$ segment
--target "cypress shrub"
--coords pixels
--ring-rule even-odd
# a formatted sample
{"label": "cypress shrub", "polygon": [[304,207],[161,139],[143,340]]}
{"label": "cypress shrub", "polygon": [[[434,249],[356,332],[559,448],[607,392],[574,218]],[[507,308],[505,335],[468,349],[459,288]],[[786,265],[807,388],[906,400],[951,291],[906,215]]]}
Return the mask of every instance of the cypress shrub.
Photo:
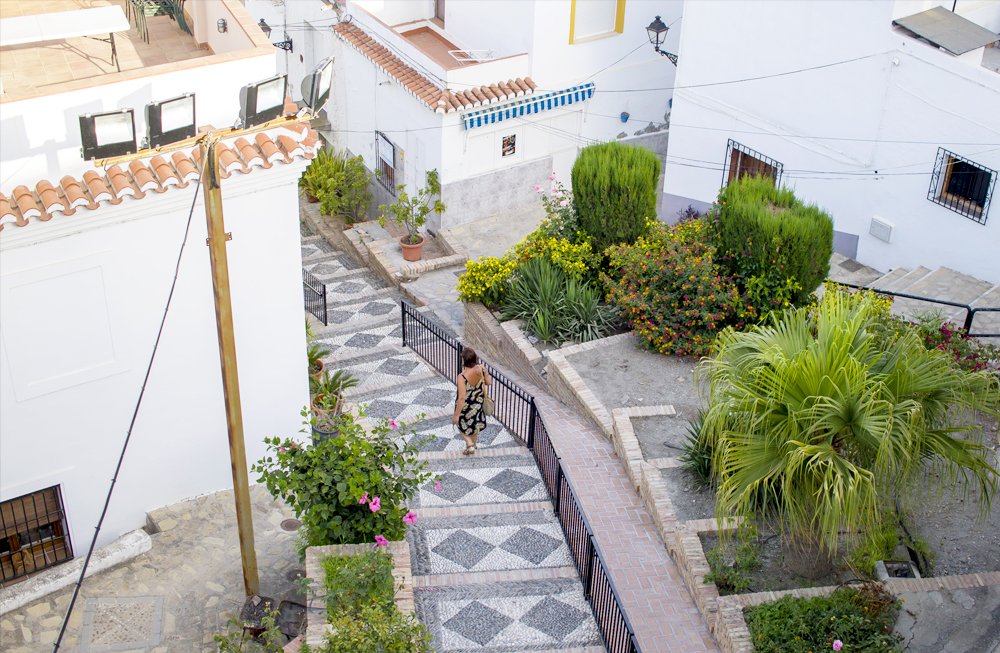
{"label": "cypress shrub", "polygon": [[646,149],[616,142],[606,142],[585,147],[574,164],[571,175],[572,186],[581,228],[593,237],[596,251],[600,251],[612,244],[631,244],[646,230],[646,218],[656,218],[656,190],[660,173],[660,161],[656,154]]}
{"label": "cypress shrub", "polygon": [[740,290],[758,299],[760,314],[782,307],[787,302],[800,305],[807,301],[809,296],[827,277],[833,248],[833,222],[829,215],[814,205],[806,205],[796,198],[792,190],[776,187],[769,178],[756,176],[740,179],[721,190],[716,208],[718,212],[717,234],[719,240],[717,262],[729,275]]}

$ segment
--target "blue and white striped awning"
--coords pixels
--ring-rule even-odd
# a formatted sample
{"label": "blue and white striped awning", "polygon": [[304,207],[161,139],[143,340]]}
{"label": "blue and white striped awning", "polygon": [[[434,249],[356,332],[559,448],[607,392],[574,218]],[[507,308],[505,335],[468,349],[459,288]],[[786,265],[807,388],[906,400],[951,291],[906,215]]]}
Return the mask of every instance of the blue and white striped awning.
{"label": "blue and white striped awning", "polygon": [[525,97],[500,106],[485,107],[464,114],[463,119],[467,129],[485,126],[513,118],[520,117],[587,100],[592,97],[596,87],[592,81],[569,89]]}

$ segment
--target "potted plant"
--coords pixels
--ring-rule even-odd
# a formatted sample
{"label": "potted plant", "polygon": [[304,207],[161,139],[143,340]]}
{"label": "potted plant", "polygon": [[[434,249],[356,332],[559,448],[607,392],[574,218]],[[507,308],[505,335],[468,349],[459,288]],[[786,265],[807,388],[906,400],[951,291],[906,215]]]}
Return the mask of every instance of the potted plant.
{"label": "potted plant", "polygon": [[314,443],[323,440],[338,430],[344,402],[343,391],[358,385],[358,379],[349,373],[342,370],[338,370],[332,375],[325,370],[320,377],[310,377],[310,389],[313,394],[312,405],[312,412],[314,416],[312,423],[312,430],[314,438]]}
{"label": "potted plant", "polygon": [[324,170],[325,176],[320,182],[317,194],[321,202],[321,213],[330,216],[342,216],[346,224],[363,221],[373,198],[369,188],[371,175],[365,166],[362,156],[349,157],[345,151],[332,155]]}
{"label": "potted plant", "polygon": [[[418,231],[427,221],[426,216],[432,211],[441,214],[445,212],[446,208],[439,198],[441,189],[436,169],[426,173],[426,185],[412,196],[405,192],[406,184],[399,184],[397,188],[398,194],[397,201],[390,206],[380,205],[379,210],[382,214],[379,218],[380,225],[385,226],[386,213],[392,214],[396,223],[406,228],[407,234],[399,239],[405,261],[417,261],[421,257],[424,238]],[[439,197],[430,204],[430,199],[434,196]]]}
{"label": "potted plant", "polygon": [[320,377],[324,370],[325,366],[322,358],[330,355],[330,351],[322,348],[322,345],[316,344],[311,344],[307,351],[308,362],[309,366],[309,375],[316,378]]}
{"label": "potted plant", "polygon": [[318,203],[321,198],[323,181],[329,176],[329,170],[333,156],[328,150],[321,149],[312,160],[309,165],[303,173],[299,180],[299,186],[309,203]]}

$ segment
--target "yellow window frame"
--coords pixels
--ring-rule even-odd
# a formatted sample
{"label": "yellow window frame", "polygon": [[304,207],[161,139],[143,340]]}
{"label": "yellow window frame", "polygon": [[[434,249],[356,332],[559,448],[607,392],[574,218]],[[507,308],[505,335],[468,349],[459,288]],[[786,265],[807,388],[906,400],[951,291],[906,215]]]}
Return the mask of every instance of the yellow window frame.
{"label": "yellow window frame", "polygon": [[569,38],[569,44],[581,43],[602,38],[616,34],[622,34],[624,30],[624,24],[626,0],[617,0],[616,7],[615,25],[614,30],[603,34],[594,35],[575,40],[575,30],[576,8],[578,0],[571,0],[571,4]]}

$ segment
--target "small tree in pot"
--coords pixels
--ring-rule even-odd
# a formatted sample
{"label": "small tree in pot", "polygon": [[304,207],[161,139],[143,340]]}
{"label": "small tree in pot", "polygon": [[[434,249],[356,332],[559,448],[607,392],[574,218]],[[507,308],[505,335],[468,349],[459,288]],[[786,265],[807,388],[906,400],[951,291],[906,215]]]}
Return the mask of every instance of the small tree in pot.
{"label": "small tree in pot", "polygon": [[[427,221],[427,215],[432,211],[441,214],[445,212],[446,208],[439,198],[441,191],[438,173],[435,169],[426,173],[426,185],[413,196],[405,192],[406,184],[399,184],[397,188],[398,194],[397,201],[391,205],[380,205],[379,210],[382,214],[379,218],[379,222],[384,228],[387,214],[391,214],[397,224],[406,228],[408,234],[400,238],[404,259],[408,261],[415,261],[420,259],[424,237],[417,232]],[[431,197],[438,197],[430,204]]]}

